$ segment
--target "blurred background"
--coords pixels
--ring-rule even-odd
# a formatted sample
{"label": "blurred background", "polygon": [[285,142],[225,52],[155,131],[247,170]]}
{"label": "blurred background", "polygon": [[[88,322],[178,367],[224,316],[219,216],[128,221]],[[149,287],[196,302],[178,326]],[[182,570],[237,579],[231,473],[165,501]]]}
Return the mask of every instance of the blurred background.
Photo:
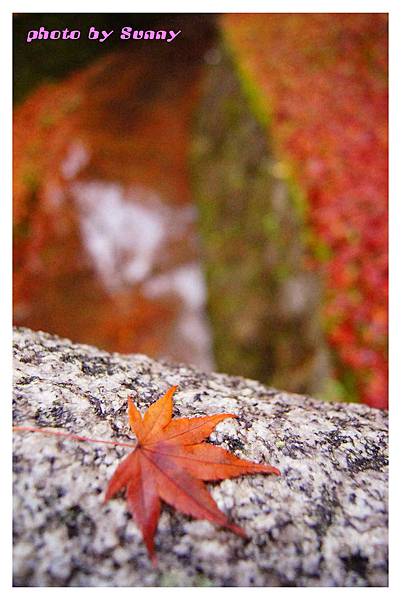
{"label": "blurred background", "polygon": [[[43,330],[112,351],[137,352],[256,379],[289,391],[314,394],[324,399],[362,402],[385,409],[387,402],[387,16],[380,14],[52,14],[15,14],[14,29],[14,324]],[[124,25],[141,31],[182,30],[171,44],[161,40],[119,40],[119,32]],[[44,40],[25,43],[27,31],[42,26],[49,30],[80,29],[80,40]],[[92,26],[115,33],[103,44],[86,39],[85,32]]]}

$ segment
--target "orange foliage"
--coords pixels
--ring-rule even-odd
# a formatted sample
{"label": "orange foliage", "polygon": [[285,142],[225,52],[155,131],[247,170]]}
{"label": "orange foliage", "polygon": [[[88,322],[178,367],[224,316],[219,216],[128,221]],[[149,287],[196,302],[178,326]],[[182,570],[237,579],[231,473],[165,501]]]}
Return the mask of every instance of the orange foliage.
{"label": "orange foliage", "polygon": [[[188,206],[190,196],[186,165],[189,118],[196,99],[199,68],[196,60],[181,74],[174,65],[174,50],[167,47],[151,51],[147,46],[146,51],[114,53],[75,73],[60,83],[43,85],[14,111],[14,324],[50,331],[77,341],[94,344],[113,351],[147,353],[153,355],[168,354],[168,344],[182,307],[180,298],[173,295],[161,298],[148,297],[141,282],[122,286],[111,292],[100,279],[96,267],[83,242],[79,210],[73,190],[75,184],[94,182],[120,186],[125,202],[130,203],[129,191],[133,185],[150,191],[171,207]],[[161,252],[151,269],[155,274],[198,259],[193,224],[185,231],[177,231],[173,240],[169,239],[169,250]],[[74,144],[85,148],[86,158],[72,173],[66,174],[65,165]],[[166,62],[172,66],[173,74],[165,69]],[[174,96],[170,85],[174,76]],[[182,353],[176,359],[184,360]]]}
{"label": "orange foliage", "polygon": [[172,398],[177,386],[172,386],[165,395],[149,407],[143,418],[130,398],[128,411],[130,425],[138,440],[137,448],[127,456],[117,468],[107,488],[106,500],[111,499],[120,489],[125,489],[129,510],[141,530],[150,555],[154,555],[154,536],[160,513],[160,499],[182,512],[200,519],[205,519],[230,529],[235,533],[245,536],[245,532],[240,527],[231,523],[226,515],[220,511],[202,481],[216,481],[241,475],[261,473],[280,475],[279,469],[268,465],[261,465],[238,458],[224,449],[203,442],[223,419],[236,417],[231,414],[220,414],[190,419],[186,418],[172,419]]}

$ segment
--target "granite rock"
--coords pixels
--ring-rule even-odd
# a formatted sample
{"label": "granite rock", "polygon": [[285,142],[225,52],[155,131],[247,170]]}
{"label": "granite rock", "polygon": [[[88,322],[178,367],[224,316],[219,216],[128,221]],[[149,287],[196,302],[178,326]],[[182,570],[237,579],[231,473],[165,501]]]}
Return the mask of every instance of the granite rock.
{"label": "granite rock", "polygon": [[107,481],[126,452],[124,448],[79,442],[35,433],[14,432],[14,586],[387,586],[387,413],[360,405],[334,404],[269,388],[255,381],[222,374],[202,372],[185,364],[174,365],[139,355],[112,354],[41,332],[18,328],[14,332],[14,424],[51,428],[95,438],[127,440],[130,435],[126,415],[128,394],[134,395],[142,412],[171,385],[179,384],[173,415],[190,417],[220,412],[235,412],[239,418],[219,424],[210,440],[249,460],[269,463],[281,469],[282,476],[246,476],[208,486],[219,507],[250,534],[248,541],[205,521],[195,521],[164,506],[155,539],[158,562],[156,569],[149,561],[139,531],[127,512],[124,500],[120,496],[106,504],[102,502]]}

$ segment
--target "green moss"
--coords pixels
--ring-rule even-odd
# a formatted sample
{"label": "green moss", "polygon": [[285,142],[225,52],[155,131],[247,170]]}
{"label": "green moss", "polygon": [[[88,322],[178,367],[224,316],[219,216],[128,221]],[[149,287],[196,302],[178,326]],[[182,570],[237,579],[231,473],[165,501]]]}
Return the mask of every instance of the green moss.
{"label": "green moss", "polygon": [[305,223],[310,211],[310,209],[307,198],[306,194],[298,184],[291,168],[288,166],[287,173],[285,179],[291,198],[294,207],[300,219]]}
{"label": "green moss", "polygon": [[272,110],[265,96],[247,70],[242,64],[234,47],[229,38],[229,33],[225,30],[221,31],[222,41],[225,51],[235,66],[240,83],[245,95],[246,95],[251,111],[261,126],[267,128],[271,121]]}
{"label": "green moss", "polygon": [[313,254],[316,259],[321,262],[326,262],[331,259],[333,254],[331,248],[322,240],[314,236],[314,239],[312,243]]}
{"label": "green moss", "polygon": [[272,273],[272,276],[277,282],[281,282],[287,279],[291,274],[291,270],[289,266],[285,264],[280,264],[279,266],[278,264]]}
{"label": "green moss", "polygon": [[230,98],[226,98],[224,101],[223,110],[227,119],[231,121],[237,120],[240,115],[240,108],[238,102],[234,99]]}
{"label": "green moss", "polygon": [[262,226],[265,233],[270,239],[277,239],[279,235],[280,225],[276,216],[274,213],[268,213],[263,217],[262,222]]}
{"label": "green moss", "polygon": [[244,69],[239,68],[238,71],[244,92],[246,95],[252,112],[259,123],[266,128],[270,125],[271,117],[265,98],[251,78]]}

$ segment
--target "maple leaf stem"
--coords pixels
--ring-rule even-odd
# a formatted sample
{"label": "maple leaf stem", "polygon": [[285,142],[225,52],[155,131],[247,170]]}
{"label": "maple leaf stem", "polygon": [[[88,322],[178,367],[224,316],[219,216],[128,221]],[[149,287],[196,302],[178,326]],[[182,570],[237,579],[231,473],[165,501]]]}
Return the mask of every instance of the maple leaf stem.
{"label": "maple leaf stem", "polygon": [[101,443],[116,446],[123,446],[132,448],[136,448],[136,444],[117,442],[109,440],[103,440],[90,438],[83,436],[57,431],[50,431],[45,429],[28,426],[13,426],[13,431],[17,431],[38,432],[44,434],[60,436],[79,441],[82,441],[94,443]]}

